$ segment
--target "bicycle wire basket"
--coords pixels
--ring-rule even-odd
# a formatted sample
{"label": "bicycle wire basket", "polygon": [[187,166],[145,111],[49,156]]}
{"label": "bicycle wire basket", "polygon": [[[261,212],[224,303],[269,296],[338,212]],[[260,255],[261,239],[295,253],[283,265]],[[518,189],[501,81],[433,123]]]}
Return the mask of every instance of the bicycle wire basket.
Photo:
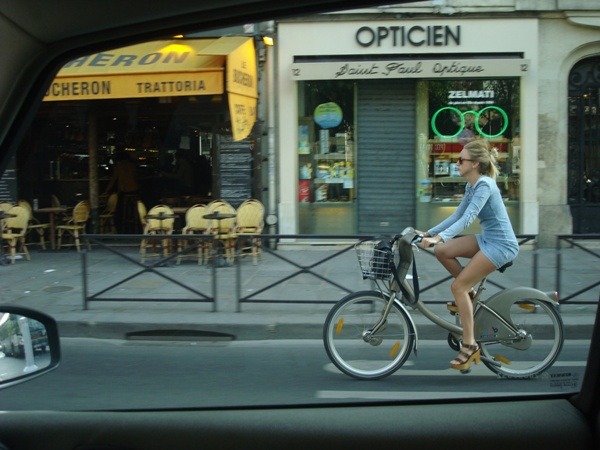
{"label": "bicycle wire basket", "polygon": [[356,243],[355,248],[363,277],[363,279],[380,280],[386,280],[390,278],[392,274],[393,262],[393,249],[389,246],[389,241],[381,240],[369,240]]}

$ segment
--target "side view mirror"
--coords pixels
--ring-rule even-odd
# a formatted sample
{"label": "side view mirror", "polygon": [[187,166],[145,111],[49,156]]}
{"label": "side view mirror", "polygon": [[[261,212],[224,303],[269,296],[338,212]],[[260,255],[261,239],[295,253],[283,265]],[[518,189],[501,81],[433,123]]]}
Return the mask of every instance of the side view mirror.
{"label": "side view mirror", "polygon": [[0,305],[0,389],[37,377],[54,369],[58,366],[60,359],[60,348],[57,324],[53,318],[43,313],[26,308],[7,305]]}

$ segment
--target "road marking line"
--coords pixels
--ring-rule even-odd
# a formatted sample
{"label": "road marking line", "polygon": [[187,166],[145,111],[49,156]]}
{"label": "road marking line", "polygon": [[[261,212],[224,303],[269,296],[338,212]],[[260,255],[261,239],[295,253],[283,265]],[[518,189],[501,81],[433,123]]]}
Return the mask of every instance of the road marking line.
{"label": "road marking line", "polygon": [[[463,374],[456,370],[451,368],[429,369],[406,369],[407,366],[414,366],[414,361],[407,361],[402,367],[389,376],[433,376],[447,376],[452,375],[463,376]],[[482,364],[478,365],[472,364],[470,375],[497,377],[498,375],[494,373]],[[588,363],[585,361],[559,361],[554,363],[550,369],[557,367],[585,367]],[[333,363],[329,363],[324,366],[325,371],[333,373],[341,373]]]}
{"label": "road marking line", "polygon": [[409,392],[395,391],[381,391],[377,392],[369,391],[332,391],[327,390],[316,392],[316,398],[323,399],[350,399],[373,400],[414,400],[460,398],[479,398],[502,397],[526,395],[528,393],[508,393],[505,391],[492,392],[494,391],[481,392],[469,391],[424,391],[417,392],[413,391]]}

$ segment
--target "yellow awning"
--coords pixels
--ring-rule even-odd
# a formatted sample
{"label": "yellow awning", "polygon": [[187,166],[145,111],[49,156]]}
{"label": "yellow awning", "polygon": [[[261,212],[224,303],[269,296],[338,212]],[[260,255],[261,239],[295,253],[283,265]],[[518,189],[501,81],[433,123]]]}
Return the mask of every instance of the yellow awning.
{"label": "yellow awning", "polygon": [[137,98],[204,95],[215,95],[227,92],[234,140],[241,140],[248,136],[256,120],[256,109],[258,93],[256,59],[253,39],[245,36],[229,36],[216,39],[195,39],[164,41],[154,41],[81,57],[71,61],[60,70],[47,92],[44,101],[51,101]]}

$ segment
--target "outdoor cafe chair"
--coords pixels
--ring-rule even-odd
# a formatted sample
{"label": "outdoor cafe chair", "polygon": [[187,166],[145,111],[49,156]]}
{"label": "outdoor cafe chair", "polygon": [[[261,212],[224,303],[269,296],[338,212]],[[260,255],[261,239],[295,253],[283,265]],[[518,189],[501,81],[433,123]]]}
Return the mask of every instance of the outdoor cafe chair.
{"label": "outdoor cafe chair", "polygon": [[[66,206],[62,204],[60,200],[55,194],[51,194],[50,199],[51,197],[51,207],[54,208],[63,208]],[[68,222],[71,218],[71,216],[65,212],[63,212],[60,217],[59,220],[63,222]]]}
{"label": "outdoor cafe chair", "polygon": [[109,233],[116,233],[115,216],[115,212],[118,200],[118,193],[113,193],[109,195],[105,209],[99,216],[100,222],[100,233],[104,234]]}
{"label": "outdoor cafe chair", "polygon": [[[182,228],[181,235],[205,235],[210,226],[210,220],[203,218],[208,212],[206,205],[198,204],[189,208],[186,212],[185,221],[185,226]],[[190,243],[194,243],[198,245],[196,254],[198,265],[208,261],[211,243],[207,238],[198,240],[188,239],[180,239],[178,245],[178,251],[177,264],[179,264],[184,257],[193,255],[187,255],[182,253]]]}
{"label": "outdoor cafe chair", "polygon": [[6,242],[9,247],[9,256],[13,265],[16,259],[17,244],[21,246],[21,251],[27,260],[30,260],[30,256],[27,248],[26,241],[27,228],[29,220],[29,214],[27,210],[21,206],[13,206],[7,213],[15,216],[13,217],[9,217],[3,220],[4,223],[1,235],[2,246]]}
{"label": "outdoor cafe chair", "polygon": [[[151,208],[145,216],[146,224],[144,230],[144,235],[169,235],[173,234],[173,231],[175,216],[172,210],[169,206],[160,204]],[[156,243],[156,239],[152,239],[142,238],[140,245],[141,263],[145,262],[146,256],[146,250],[148,246],[152,247],[152,254],[156,255],[155,249]],[[167,257],[169,253],[170,242],[170,238],[163,238],[161,243],[164,257]]]}
{"label": "outdoor cafe chair", "polygon": [[253,199],[248,199],[241,204],[237,209],[236,225],[234,230],[237,240],[240,257],[248,255],[252,256],[254,265],[257,264],[258,258],[261,253],[261,239],[255,236],[259,235],[263,232],[264,222],[264,206],[260,201]]}
{"label": "outdoor cafe chair", "polygon": [[32,208],[30,204],[27,200],[19,200],[18,205],[23,207],[28,211],[29,217],[28,230],[27,228],[28,233],[35,230],[39,237],[39,243],[42,249],[46,250],[45,240],[45,236],[46,230],[50,230],[50,223],[47,222],[45,223],[40,222],[33,214]]}
{"label": "outdoor cafe chair", "polygon": [[221,200],[217,200],[207,204],[208,214],[216,213],[227,216],[226,218],[216,219],[210,220],[210,226],[206,234],[213,234],[215,241],[215,245],[221,245],[224,250],[226,260],[231,264],[235,258],[235,249],[236,237],[235,233],[236,215],[236,210],[227,201]]}
{"label": "outdoor cafe chair", "polygon": [[144,203],[140,200],[138,200],[137,203],[137,209],[140,223],[142,231],[142,233],[146,233],[147,220],[146,217],[147,213],[147,209]]}
{"label": "outdoor cafe chair", "polygon": [[9,202],[0,202],[0,211],[7,212],[13,207],[15,206],[15,205]]}
{"label": "outdoor cafe chair", "polygon": [[[66,223],[57,226],[56,228],[58,239],[58,243],[57,248],[60,249],[62,245],[62,238],[64,233],[66,233],[72,237],[78,252],[80,252],[80,241],[81,235],[85,234],[86,225],[89,218],[90,210],[86,201],[80,201],[74,208],[71,216]],[[88,241],[87,246],[91,251],[91,246]]]}

